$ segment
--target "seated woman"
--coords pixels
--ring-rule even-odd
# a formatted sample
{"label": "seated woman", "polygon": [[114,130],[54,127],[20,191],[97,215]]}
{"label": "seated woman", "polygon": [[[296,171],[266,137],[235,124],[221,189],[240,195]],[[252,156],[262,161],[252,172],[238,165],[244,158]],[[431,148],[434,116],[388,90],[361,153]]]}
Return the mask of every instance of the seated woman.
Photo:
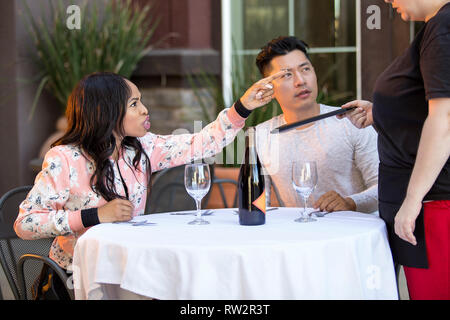
{"label": "seated woman", "polygon": [[142,104],[140,91],[131,81],[112,73],[96,73],[88,75],[79,82],[69,97],[67,108],[68,128],[64,136],[53,144],[52,149],[46,154],[41,171],[36,178],[34,186],[20,206],[19,213],[14,225],[16,234],[23,239],[32,239],[55,237],[49,255],[61,268],[71,271],[73,250],[78,237],[95,224],[130,220],[134,216],[143,214],[146,201],[147,189],[150,185],[151,173],[162,169],[185,164],[194,160],[215,155],[231,142],[244,125],[245,119],[253,109],[260,107],[272,100],[273,91],[269,82],[285,72],[258,81],[230,108],[226,108],[218,115],[217,119],[195,134],[170,135],[160,136],[146,131],[151,127],[147,108]]}

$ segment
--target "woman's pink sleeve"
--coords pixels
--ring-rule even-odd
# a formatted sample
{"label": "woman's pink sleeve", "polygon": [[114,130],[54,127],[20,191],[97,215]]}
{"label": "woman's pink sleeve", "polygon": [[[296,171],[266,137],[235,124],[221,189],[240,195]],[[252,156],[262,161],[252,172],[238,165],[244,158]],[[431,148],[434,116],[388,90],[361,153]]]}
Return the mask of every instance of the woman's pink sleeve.
{"label": "woman's pink sleeve", "polygon": [[222,151],[224,147],[233,141],[237,134],[243,127],[245,123],[245,119],[238,114],[234,107],[225,109],[218,115],[217,119],[206,126],[198,132],[193,134],[164,135],[155,135],[150,133],[141,139],[143,146],[151,160],[152,172],[189,163],[194,160],[211,157]]}
{"label": "woman's pink sleeve", "polygon": [[70,211],[65,209],[65,204],[69,197],[70,192],[69,167],[68,159],[62,151],[55,147],[50,150],[46,155],[43,164],[42,170],[36,177],[34,186],[25,199],[19,206],[19,214],[14,224],[14,230],[20,238],[29,240],[33,239],[54,237],[68,235],[84,230],[81,218],[81,210]]}

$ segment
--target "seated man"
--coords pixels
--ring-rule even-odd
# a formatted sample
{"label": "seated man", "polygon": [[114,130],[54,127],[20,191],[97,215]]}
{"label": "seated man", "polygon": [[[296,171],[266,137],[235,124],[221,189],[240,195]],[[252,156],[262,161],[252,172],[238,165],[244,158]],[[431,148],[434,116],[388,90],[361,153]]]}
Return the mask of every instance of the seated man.
{"label": "seated man", "polygon": [[307,45],[294,37],[280,37],[269,42],[257,56],[256,63],[261,73],[265,77],[283,70],[289,71],[283,77],[273,81],[274,95],[284,113],[256,126],[256,133],[258,154],[264,170],[270,177],[266,186],[267,190],[273,188],[277,195],[281,206],[298,207],[302,206],[302,201],[292,186],[292,163],[296,160],[317,161],[318,183],[313,194],[309,198],[309,206],[327,212],[348,210],[368,213],[378,210],[377,203],[378,169],[377,136],[372,126],[362,130],[355,128],[348,119],[339,120],[335,116],[311,123],[290,131],[271,134],[270,131],[284,124],[298,121],[332,111],[337,108],[317,103],[318,88],[316,74],[307,52]]}

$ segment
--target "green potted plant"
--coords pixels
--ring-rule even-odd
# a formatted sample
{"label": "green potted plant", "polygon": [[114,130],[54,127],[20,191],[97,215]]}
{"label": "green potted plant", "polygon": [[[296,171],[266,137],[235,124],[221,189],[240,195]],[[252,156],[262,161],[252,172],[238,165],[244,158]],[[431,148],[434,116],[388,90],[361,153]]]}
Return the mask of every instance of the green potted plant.
{"label": "green potted plant", "polygon": [[[151,13],[151,5],[138,7],[129,0],[104,0],[100,11],[98,1],[86,1],[80,6],[80,29],[69,29],[66,23],[68,2],[60,0],[49,0],[50,16],[46,20],[44,11],[39,18],[33,16],[25,0],[24,1],[26,23],[33,39],[37,57],[36,62],[40,71],[39,78],[39,83],[30,114],[30,120],[36,108],[37,102],[43,90],[46,90],[56,98],[61,107],[61,115],[65,111],[67,100],[76,83],[87,74],[100,71],[110,71],[129,78],[139,62],[151,48],[149,41],[153,34],[158,22]],[[46,152],[48,145],[58,137],[54,135],[45,143],[41,151],[41,155]]]}

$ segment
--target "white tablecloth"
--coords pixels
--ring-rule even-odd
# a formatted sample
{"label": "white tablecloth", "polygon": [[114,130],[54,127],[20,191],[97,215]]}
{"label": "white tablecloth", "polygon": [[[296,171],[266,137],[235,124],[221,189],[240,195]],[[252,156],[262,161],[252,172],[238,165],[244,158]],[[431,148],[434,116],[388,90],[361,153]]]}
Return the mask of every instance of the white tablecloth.
{"label": "white tablecloth", "polygon": [[134,226],[123,224],[101,224],[93,227],[79,238],[74,253],[74,278],[76,299],[114,299],[130,297],[150,297],[160,299],[384,299],[398,299],[395,274],[384,222],[378,216],[351,212],[334,212],[312,223],[299,223],[292,221],[299,216],[299,208],[281,208],[267,213],[266,224],[261,226],[241,226],[231,209],[216,209],[213,215],[205,217],[212,224],[199,226],[187,224],[194,216],[159,214],[138,217],[158,223],[153,226]]}

